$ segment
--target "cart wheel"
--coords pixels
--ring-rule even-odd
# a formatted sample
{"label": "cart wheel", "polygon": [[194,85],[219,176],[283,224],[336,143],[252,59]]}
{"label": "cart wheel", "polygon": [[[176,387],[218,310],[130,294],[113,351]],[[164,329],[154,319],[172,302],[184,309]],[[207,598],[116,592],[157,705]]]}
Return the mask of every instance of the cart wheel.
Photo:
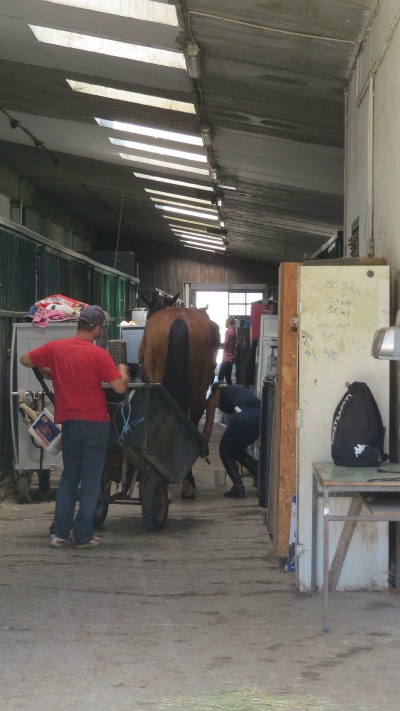
{"label": "cart wheel", "polygon": [[164,526],[167,519],[169,504],[168,489],[166,483],[161,477],[153,476],[148,479],[144,487],[142,501],[142,516],[145,526],[150,530],[161,530]]}
{"label": "cart wheel", "polygon": [[108,512],[109,506],[109,502],[102,491],[100,491],[98,501],[96,507],[95,514],[93,522],[94,528],[100,528],[104,523],[106,519]]}
{"label": "cart wheel", "polygon": [[31,500],[29,493],[30,484],[30,480],[29,473],[24,472],[18,475],[17,480],[16,487],[17,491],[17,495],[19,503],[29,503]]}

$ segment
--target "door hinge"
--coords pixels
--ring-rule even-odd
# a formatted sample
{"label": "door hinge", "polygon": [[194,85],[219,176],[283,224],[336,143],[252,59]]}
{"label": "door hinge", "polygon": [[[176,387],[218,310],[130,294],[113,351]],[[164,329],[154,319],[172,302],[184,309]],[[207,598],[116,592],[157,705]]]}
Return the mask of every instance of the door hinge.
{"label": "door hinge", "polygon": [[298,429],[302,428],[303,424],[303,411],[299,409],[297,409],[295,415],[295,425],[296,429]]}

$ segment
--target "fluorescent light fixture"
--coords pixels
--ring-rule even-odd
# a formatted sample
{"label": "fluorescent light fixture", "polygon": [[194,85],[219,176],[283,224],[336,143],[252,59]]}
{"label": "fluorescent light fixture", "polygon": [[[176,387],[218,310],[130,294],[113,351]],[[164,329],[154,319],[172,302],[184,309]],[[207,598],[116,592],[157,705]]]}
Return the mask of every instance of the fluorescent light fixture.
{"label": "fluorescent light fixture", "polygon": [[196,42],[191,42],[187,45],[186,52],[187,70],[191,78],[199,79],[201,75],[200,49]]}
{"label": "fluorescent light fixture", "polygon": [[104,119],[95,118],[95,120],[100,126],[123,132],[132,133],[157,139],[165,140],[194,145],[203,146],[202,138],[196,136],[169,131],[133,124],[116,121],[112,121]]}
{"label": "fluorescent light fixture", "polygon": [[83,93],[95,96],[147,106],[191,114],[195,114],[196,110],[194,104],[186,102],[177,101],[149,95],[98,85],[66,79],[67,82],[72,89],[78,93]]}
{"label": "fluorescent light fixture", "polygon": [[42,42],[65,47],[72,49],[76,49],[117,57],[134,61],[150,63],[178,69],[186,69],[184,55],[180,52],[165,50],[124,42],[117,41],[99,37],[38,26],[29,24],[30,28],[38,40]]}
{"label": "fluorescent light fixture", "polygon": [[139,142],[127,141],[110,137],[108,138],[113,145],[122,146],[133,150],[137,150],[156,154],[166,156],[178,158],[185,160],[191,160],[196,162],[207,163],[207,157],[194,153],[161,147],[157,145],[147,144]]}
{"label": "fluorescent light fixture", "polygon": [[142,163],[148,165],[156,166],[168,169],[172,169],[181,172],[188,172],[197,174],[202,175],[210,175],[207,169],[200,168],[196,168],[192,166],[177,164],[172,163],[149,158],[132,154],[118,153],[122,159],[131,161],[137,163]]}
{"label": "fluorescent light fixture", "polygon": [[210,205],[210,200],[192,197],[187,195],[181,195],[167,192],[159,191],[147,188],[144,188],[145,192],[151,194],[165,197],[176,198],[176,199],[205,204],[206,205]]}
{"label": "fluorescent light fixture", "polygon": [[212,250],[215,250],[223,252],[226,251],[226,247],[224,246],[210,245],[206,243],[196,242],[191,240],[183,239],[183,238],[179,241],[183,244],[184,244],[203,247],[212,248]]}
{"label": "fluorescent light fixture", "polygon": [[179,25],[175,7],[159,2],[151,1],[143,2],[143,0],[44,0],[55,4],[76,7],[86,10],[100,12],[139,20],[175,26]]}
{"label": "fluorescent light fixture", "polygon": [[161,203],[167,205],[173,205],[193,209],[200,209],[206,212],[211,212],[209,213],[215,214],[215,208],[209,208],[201,206],[189,204],[184,198],[182,201],[176,200],[165,200],[167,199],[162,200],[158,197],[149,197],[154,202]]}
{"label": "fluorescent light fixture", "polygon": [[168,184],[178,185],[179,186],[208,191],[213,191],[213,187],[199,184],[195,184],[168,178],[162,176],[148,175],[134,172],[135,177],[145,179],[151,180]]}
{"label": "fluorescent light fixture", "polygon": [[170,212],[201,218],[203,219],[216,220],[218,219],[218,216],[213,214],[208,214],[180,208],[172,206],[160,204],[155,204],[156,208]]}

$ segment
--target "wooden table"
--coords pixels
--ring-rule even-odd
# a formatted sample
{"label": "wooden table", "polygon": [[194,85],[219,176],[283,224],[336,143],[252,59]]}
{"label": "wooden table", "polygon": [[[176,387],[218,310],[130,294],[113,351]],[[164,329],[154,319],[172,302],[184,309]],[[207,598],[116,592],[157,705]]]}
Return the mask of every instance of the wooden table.
{"label": "wooden table", "polygon": [[[328,592],[335,589],[354,529],[358,521],[400,521],[400,499],[392,495],[400,493],[400,463],[384,463],[375,467],[347,467],[337,466],[332,462],[313,463],[312,539],[312,567],[311,578],[312,590],[316,589],[316,555],[317,505],[318,497],[323,497],[323,629],[326,633],[329,629],[328,614]],[[329,521],[345,521],[331,565],[329,568]],[[330,495],[351,496],[351,503],[347,514],[331,515],[329,504]],[[396,591],[400,590],[400,526],[396,526]],[[361,515],[361,510],[364,503],[370,512],[366,515]]]}

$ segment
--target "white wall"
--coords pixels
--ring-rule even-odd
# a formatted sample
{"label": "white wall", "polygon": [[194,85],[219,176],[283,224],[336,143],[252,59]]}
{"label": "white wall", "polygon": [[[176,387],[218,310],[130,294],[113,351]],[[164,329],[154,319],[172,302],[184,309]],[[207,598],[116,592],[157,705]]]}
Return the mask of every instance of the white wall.
{"label": "white wall", "polygon": [[399,235],[400,201],[399,197],[400,177],[400,0],[384,0],[367,35],[350,80],[346,117],[346,150],[345,165],[346,183],[345,236],[348,254],[350,254],[349,243],[352,222],[359,216],[360,228],[360,256],[373,255],[387,257],[395,280],[400,262],[400,242]]}

